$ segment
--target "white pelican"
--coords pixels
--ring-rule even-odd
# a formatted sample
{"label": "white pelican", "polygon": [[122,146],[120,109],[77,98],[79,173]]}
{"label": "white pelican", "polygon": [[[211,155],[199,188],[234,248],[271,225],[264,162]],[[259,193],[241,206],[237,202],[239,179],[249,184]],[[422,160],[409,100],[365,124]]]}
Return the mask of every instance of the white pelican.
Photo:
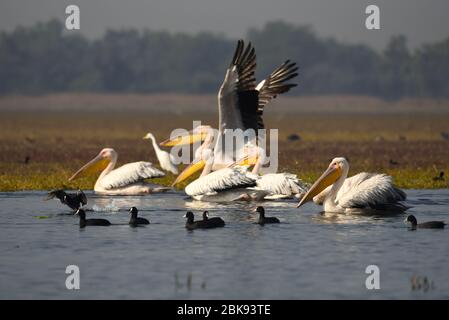
{"label": "white pelican", "polygon": [[316,182],[312,186],[299,203],[297,207],[301,206],[308,201],[312,200],[318,204],[322,204],[325,212],[345,213],[371,211],[398,212],[403,212],[409,208],[400,202],[406,200],[406,194],[401,190],[394,186],[390,176],[383,174],[376,174],[363,172],[347,179],[349,168],[349,162],[344,157],[337,157],[332,160],[328,168]]}
{"label": "white pelican", "polygon": [[250,174],[256,181],[256,185],[254,189],[267,191],[269,195],[265,196],[265,200],[287,199],[295,197],[298,198],[302,197],[307,191],[308,185],[305,183],[294,174],[285,172],[283,173],[268,173],[260,175],[261,171],[264,169],[262,165],[264,163],[265,155],[264,149],[258,146],[248,143],[244,151],[245,155],[243,158],[231,165],[231,167],[236,165],[245,166],[254,166]]}
{"label": "white pelican", "polygon": [[166,151],[162,150],[157,144],[155,138],[153,134],[149,132],[145,135],[143,139],[150,139],[152,140],[152,144],[158,160],[161,168],[166,171],[168,171],[174,174],[178,174],[178,170],[174,163],[174,159],[172,155]]}
{"label": "white pelican", "polygon": [[[289,91],[295,84],[285,82],[297,76],[297,68],[295,63],[291,63],[288,60],[275,70],[265,79],[256,86],[255,77],[256,59],[255,50],[250,44],[245,48],[243,41],[239,40],[231,63],[226,72],[225,77],[218,94],[219,124],[218,134],[213,141],[210,135],[210,139],[200,152],[206,151],[206,155],[202,154],[177,177],[175,184],[184,180],[197,171],[203,169],[201,176],[198,180],[194,181],[195,185],[203,184],[202,191],[207,193],[216,192],[213,185],[207,186],[206,183],[212,183],[211,178],[205,179],[210,172],[225,168],[234,161],[234,150],[227,150],[224,145],[225,141],[225,133],[227,129],[240,129],[244,131],[251,129],[256,130],[264,128],[262,116],[265,105],[279,94]],[[223,179],[227,181],[235,181],[235,179],[229,180],[229,175],[233,174],[240,177],[240,168],[236,170],[226,170],[219,174],[213,175],[213,179]],[[168,140],[166,145],[176,145],[174,140]],[[189,138],[179,138],[178,141],[189,141]],[[247,186],[247,183],[243,182],[242,186]],[[233,184],[230,188],[237,188]]]}
{"label": "white pelican", "polygon": [[143,180],[158,177],[163,177],[165,173],[156,168],[154,168],[150,162],[135,162],[126,164],[114,170],[118,157],[117,152],[111,148],[106,148],[101,150],[97,156],[77,171],[68,181],[72,181],[81,176],[92,173],[102,171],[94,186],[94,191],[98,193],[109,195],[137,195],[167,191],[169,188],[162,187],[145,183]]}

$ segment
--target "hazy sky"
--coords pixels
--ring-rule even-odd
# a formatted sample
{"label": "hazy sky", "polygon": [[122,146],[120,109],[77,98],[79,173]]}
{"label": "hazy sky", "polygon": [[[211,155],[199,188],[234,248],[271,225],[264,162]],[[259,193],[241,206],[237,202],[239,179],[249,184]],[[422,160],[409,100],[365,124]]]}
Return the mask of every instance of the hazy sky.
{"label": "hazy sky", "polygon": [[[449,36],[449,0],[69,0],[0,0],[0,30],[10,30],[19,25],[31,25],[38,21],[45,21],[55,17],[65,20],[65,7],[69,4],[78,4],[81,12],[81,32],[90,37],[100,37],[107,28],[120,28],[124,27],[149,28],[155,30],[180,31],[188,32],[207,31],[224,34],[232,38],[244,37],[249,27],[262,27],[266,22],[281,19],[299,25],[306,24],[311,25],[318,34],[324,36],[332,36],[348,42],[363,42],[379,49],[383,48],[388,38],[393,34],[403,34],[407,36],[411,47],[430,42],[441,40]],[[381,12],[381,30],[366,30],[365,25],[365,7],[370,4],[379,5]]]}

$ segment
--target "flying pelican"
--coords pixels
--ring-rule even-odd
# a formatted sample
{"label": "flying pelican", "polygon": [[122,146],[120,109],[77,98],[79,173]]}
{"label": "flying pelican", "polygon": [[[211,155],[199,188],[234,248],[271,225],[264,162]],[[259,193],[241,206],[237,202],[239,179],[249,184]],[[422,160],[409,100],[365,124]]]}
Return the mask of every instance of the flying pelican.
{"label": "flying pelican", "polygon": [[[212,185],[224,185],[216,180],[236,181],[238,177],[242,177],[240,170],[226,170],[219,174],[213,174],[213,178],[205,179],[211,171],[223,169],[235,161],[233,152],[238,150],[225,150],[225,134],[228,129],[234,130],[239,129],[243,131],[251,129],[256,130],[264,128],[262,116],[265,105],[278,95],[288,91],[297,84],[285,83],[298,75],[296,65],[288,60],[284,63],[256,86],[255,77],[256,57],[254,48],[249,43],[246,49],[243,41],[239,40],[231,63],[226,72],[225,77],[218,94],[219,124],[218,134],[212,138],[209,134],[210,141],[206,138],[207,145],[200,151],[206,151],[207,155],[199,157],[181,173],[176,180],[175,184],[184,180],[197,171],[203,169],[201,176],[198,180],[194,181],[195,185],[203,184],[202,190],[207,193],[212,193],[217,191]],[[173,140],[169,140],[166,145],[175,145]],[[242,179],[243,186],[247,186],[246,180]],[[185,141],[190,139],[182,138],[181,140]],[[209,187],[205,183],[212,183]],[[186,187],[186,192],[191,189]],[[233,184],[232,188],[237,187]]]}
{"label": "flying pelican", "polygon": [[312,186],[299,203],[297,207],[301,206],[308,201],[312,200],[318,204],[322,204],[325,212],[344,213],[353,213],[368,210],[391,212],[403,212],[409,208],[400,202],[406,200],[406,194],[401,190],[394,186],[390,176],[383,174],[376,174],[363,172],[347,179],[349,168],[349,162],[344,157],[337,157],[332,160],[328,168],[316,182]]}
{"label": "flying pelican", "polygon": [[158,177],[163,177],[165,173],[153,167],[150,162],[135,162],[126,164],[118,168],[114,169],[118,158],[117,152],[111,148],[106,148],[101,150],[99,154],[93,159],[78,170],[68,181],[72,181],[84,175],[101,171],[101,173],[95,184],[94,189],[95,192],[108,195],[139,195],[167,191],[169,188],[162,187],[145,183],[143,180]]}
{"label": "flying pelican", "polygon": [[166,171],[172,172],[174,174],[178,174],[178,170],[174,163],[175,161],[174,157],[169,153],[161,149],[157,144],[155,138],[153,134],[149,132],[145,135],[143,139],[150,139],[152,140],[152,144],[157,157],[161,168]]}

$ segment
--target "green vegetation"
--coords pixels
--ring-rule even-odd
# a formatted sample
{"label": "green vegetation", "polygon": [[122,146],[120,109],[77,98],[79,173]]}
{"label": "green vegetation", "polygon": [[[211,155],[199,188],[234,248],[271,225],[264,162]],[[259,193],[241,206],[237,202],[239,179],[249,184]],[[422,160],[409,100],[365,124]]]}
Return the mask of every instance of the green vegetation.
{"label": "green vegetation", "polygon": [[[398,186],[405,188],[448,188],[449,180],[434,180],[441,170],[449,174],[449,142],[440,133],[448,131],[449,116],[445,114],[422,114],[413,117],[408,114],[359,114],[329,115],[322,113],[310,114],[298,112],[282,116],[273,110],[266,114],[266,124],[268,128],[279,128],[279,171],[294,172],[306,182],[313,182],[327,166],[331,158],[345,155],[350,161],[350,175],[363,171],[383,172],[393,176]],[[52,112],[42,111],[0,112],[0,191],[37,190],[46,190],[58,188],[71,188],[92,189],[97,177],[84,178],[69,184],[68,178],[82,165],[91,159],[104,147],[113,147],[119,154],[119,165],[134,161],[150,161],[158,165],[151,143],[141,137],[150,130],[159,141],[167,137],[172,129],[191,126],[192,119],[200,119],[214,125],[215,113],[206,113],[199,115],[186,114],[182,117],[166,114],[124,112],[104,113],[89,113],[85,111]],[[168,186],[174,181],[175,175],[168,175],[153,182]],[[300,141],[289,141],[287,137],[294,132],[300,135]],[[116,96],[112,99],[119,105],[129,98]],[[180,99],[178,103],[184,105],[185,101]],[[31,98],[30,103],[34,104],[36,100]]]}

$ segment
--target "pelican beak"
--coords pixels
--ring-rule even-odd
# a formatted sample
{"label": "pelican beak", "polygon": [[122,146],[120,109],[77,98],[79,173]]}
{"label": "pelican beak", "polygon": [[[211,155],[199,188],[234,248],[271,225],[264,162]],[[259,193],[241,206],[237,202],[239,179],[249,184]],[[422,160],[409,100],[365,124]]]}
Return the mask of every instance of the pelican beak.
{"label": "pelican beak", "polygon": [[302,198],[297,206],[298,208],[308,201],[312,200],[314,196],[318,195],[321,192],[326,188],[336,182],[340,177],[342,173],[342,170],[340,166],[336,166],[332,165],[325,171]]}
{"label": "pelican beak", "polygon": [[194,143],[203,141],[206,138],[207,134],[206,132],[196,133],[191,132],[188,134],[183,136],[179,136],[173,139],[168,139],[160,143],[160,146],[165,147],[172,147],[180,145],[185,145],[194,144]]}
{"label": "pelican beak", "polygon": [[101,155],[97,155],[97,156],[82,167],[74,174],[69,178],[69,181],[72,181],[80,177],[91,175],[100,172],[98,171],[103,171],[107,166],[109,162],[110,161],[106,158],[102,157]]}
{"label": "pelican beak", "polygon": [[206,161],[202,160],[195,160],[181,172],[173,183],[172,187],[180,183],[198,171],[203,169],[206,165]]}
{"label": "pelican beak", "polygon": [[253,166],[257,163],[258,157],[257,155],[246,155],[228,166],[228,167],[232,168],[236,166]]}

